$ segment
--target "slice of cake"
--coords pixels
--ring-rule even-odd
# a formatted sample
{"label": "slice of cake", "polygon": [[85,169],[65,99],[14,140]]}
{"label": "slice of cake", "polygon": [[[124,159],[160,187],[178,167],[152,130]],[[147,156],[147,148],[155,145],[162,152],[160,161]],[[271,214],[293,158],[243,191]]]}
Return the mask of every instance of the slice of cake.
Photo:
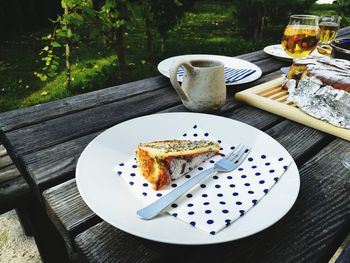
{"label": "slice of cake", "polygon": [[153,189],[158,190],[162,187],[170,184],[171,180],[179,178],[201,164],[201,163],[215,155],[219,154],[220,146],[217,142],[202,140],[198,141],[184,140],[166,140],[164,141],[156,141],[148,143],[140,143],[136,151],[138,166],[145,179],[152,184]]}

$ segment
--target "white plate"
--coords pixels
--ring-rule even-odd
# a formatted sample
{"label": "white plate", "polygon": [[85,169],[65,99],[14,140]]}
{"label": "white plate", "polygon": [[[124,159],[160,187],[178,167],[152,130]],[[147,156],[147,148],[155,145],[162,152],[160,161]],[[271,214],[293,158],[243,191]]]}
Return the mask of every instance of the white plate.
{"label": "white plate", "polygon": [[227,82],[226,85],[236,85],[251,82],[259,78],[263,74],[260,68],[254,64],[245,60],[240,59],[236,58],[217,55],[201,54],[194,54],[192,55],[183,55],[169,58],[162,61],[158,64],[158,69],[160,73],[169,78],[169,72],[170,68],[175,61],[188,60],[212,60],[221,61],[224,65],[226,67],[234,69],[251,69],[256,71],[254,73],[239,81],[233,82]]}
{"label": "white plate", "polygon": [[[264,48],[264,52],[275,57],[284,60],[291,61],[294,59],[286,53],[283,49],[281,44],[274,44],[276,45],[271,45]],[[324,56],[318,52],[316,48],[308,57],[319,57]]]}
{"label": "white plate", "polygon": [[76,179],[79,192],[86,203],[97,215],[110,224],[133,235],[156,241],[175,244],[212,244],[235,240],[254,234],[272,225],[284,216],[293,205],[299,192],[300,182],[298,170],[294,160],[279,181],[261,201],[245,215],[224,230],[215,235],[210,235],[203,231],[193,227],[167,214],[163,214],[155,219],[148,221],[140,219],[136,216],[136,211],[143,207],[143,203],[129,192],[124,180],[116,175],[112,168],[119,160],[127,160],[134,155],[134,151],[140,142],[178,138],[182,133],[190,128],[195,124],[210,132],[216,137],[232,143],[241,142],[251,146],[257,151],[273,155],[282,154],[290,156],[286,149],[270,136],[255,128],[243,123],[219,116],[195,113],[162,113],[133,119],[119,124],[98,135],[85,149],[78,160],[76,171]]}

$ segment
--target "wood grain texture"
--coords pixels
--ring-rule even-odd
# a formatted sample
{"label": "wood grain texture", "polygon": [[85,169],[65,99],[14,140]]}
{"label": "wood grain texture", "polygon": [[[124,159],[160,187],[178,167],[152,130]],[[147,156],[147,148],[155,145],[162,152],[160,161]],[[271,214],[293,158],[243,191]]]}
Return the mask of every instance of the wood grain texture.
{"label": "wood grain texture", "polygon": [[21,176],[20,172],[18,170],[15,165],[12,164],[10,165],[0,169],[0,184],[1,184],[8,181],[13,179],[19,176]]}
{"label": "wood grain texture", "polygon": [[41,151],[34,152],[25,156],[24,158],[24,162],[27,168],[29,174],[29,178],[33,181],[35,187],[34,189],[39,198],[43,190],[68,180],[74,177],[76,164],[81,153],[91,140],[92,141],[101,131],[83,136],[45,149]]}
{"label": "wood grain texture", "polygon": [[7,112],[0,114],[0,129],[4,132],[24,127],[62,116],[68,114],[84,110],[120,100],[129,97],[141,94],[154,90],[159,89],[165,86],[169,85],[169,80],[162,76],[157,76],[146,80],[142,80],[120,85],[75,96],[60,100],[50,102]]}
{"label": "wood grain texture", "polygon": [[[180,104],[180,100],[173,89],[162,89],[131,97],[123,100],[111,103],[66,115],[17,130],[9,132],[6,135],[11,144],[15,155],[37,151],[56,144],[110,127],[125,120],[136,117],[153,113],[174,105]],[[157,98],[157,103],[154,103],[154,98]],[[25,145],[22,141],[26,141]]]}
{"label": "wood grain texture", "polygon": [[[212,255],[220,255],[211,262],[328,262],[337,247],[348,233],[344,230],[349,223],[350,217],[350,182],[349,171],[339,163],[339,154],[350,148],[350,143],[343,140],[337,139],[324,148],[300,169],[301,181],[301,188],[297,201],[287,215],[273,226],[258,234],[238,241],[216,246],[201,246],[192,254],[181,262],[198,262]],[[335,236],[340,237],[335,240]]]}
{"label": "wood grain texture", "polygon": [[4,213],[17,207],[25,205],[25,203],[30,200],[28,199],[31,195],[31,191],[29,186],[28,184],[22,176],[18,176],[13,179],[0,184],[0,214]]}
{"label": "wood grain texture", "polygon": [[11,165],[13,162],[9,156],[10,155],[2,155],[4,156],[0,156],[0,169],[5,167]]}
{"label": "wood grain texture", "polygon": [[7,153],[7,152],[4,146],[0,143],[0,157],[8,154]]}
{"label": "wood grain texture", "polygon": [[99,217],[93,213],[89,207],[85,204],[78,191],[75,180],[74,178],[49,189],[43,192],[43,196],[47,213],[51,220],[54,224],[65,241],[70,256],[73,255],[75,251],[74,244],[74,238],[77,234],[82,232],[101,221]]}
{"label": "wood grain texture", "polygon": [[[110,225],[105,222],[102,222],[80,234],[75,239],[78,249],[83,257],[84,262],[98,263],[101,262],[116,262],[120,263],[139,262],[181,262],[184,255],[191,251],[191,247],[183,246],[169,245],[146,240],[127,234]],[[97,243],[96,240],[102,241]]]}
{"label": "wood grain texture", "polygon": [[13,163],[11,158],[9,157],[5,148],[1,143],[0,146],[0,214],[4,213],[15,208],[25,204],[26,199],[30,193],[29,186]]}

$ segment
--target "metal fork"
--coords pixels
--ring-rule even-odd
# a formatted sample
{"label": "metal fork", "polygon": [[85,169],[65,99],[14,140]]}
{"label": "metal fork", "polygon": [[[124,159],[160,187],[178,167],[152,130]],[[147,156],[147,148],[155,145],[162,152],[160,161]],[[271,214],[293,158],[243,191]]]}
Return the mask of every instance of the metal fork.
{"label": "metal fork", "polygon": [[181,196],[187,192],[201,181],[210,176],[211,175],[221,172],[229,172],[234,170],[239,167],[242,162],[243,162],[250,152],[251,148],[240,144],[237,148],[215,163],[213,167],[205,170],[199,174],[193,177],[175,189],[151,204],[137,211],[137,215],[141,218],[146,220],[154,218],[156,216]]}

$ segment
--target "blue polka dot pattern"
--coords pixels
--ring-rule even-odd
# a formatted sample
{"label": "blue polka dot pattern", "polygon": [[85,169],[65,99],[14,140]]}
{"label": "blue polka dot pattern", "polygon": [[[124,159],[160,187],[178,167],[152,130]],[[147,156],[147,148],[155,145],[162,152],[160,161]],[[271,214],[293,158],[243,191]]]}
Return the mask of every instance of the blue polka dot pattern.
{"label": "blue polka dot pattern", "polygon": [[[182,220],[195,227],[203,230],[210,234],[216,234],[227,226],[246,214],[248,210],[257,205],[259,200],[265,196],[273,185],[278,184],[280,178],[288,167],[291,161],[288,156],[271,156],[263,152],[260,153],[253,150],[249,155],[246,161],[235,171],[224,174],[214,175],[202,182],[180,198],[166,209],[169,214]],[[151,184],[145,180],[139,171],[136,159],[133,155],[129,160],[117,160],[114,170],[116,175],[126,180],[126,186],[141,199],[147,204],[156,200],[194,176],[203,170],[213,166],[222,156],[217,155],[188,172],[182,177],[173,181],[168,187],[164,187],[158,191],[153,190]],[[211,130],[205,131],[201,129],[199,123],[190,125],[190,130],[179,132],[179,138],[185,138],[191,140],[199,140],[204,139],[218,141],[220,144],[222,154],[226,154],[237,146],[231,142],[226,140],[226,138],[214,137],[214,133]]]}

